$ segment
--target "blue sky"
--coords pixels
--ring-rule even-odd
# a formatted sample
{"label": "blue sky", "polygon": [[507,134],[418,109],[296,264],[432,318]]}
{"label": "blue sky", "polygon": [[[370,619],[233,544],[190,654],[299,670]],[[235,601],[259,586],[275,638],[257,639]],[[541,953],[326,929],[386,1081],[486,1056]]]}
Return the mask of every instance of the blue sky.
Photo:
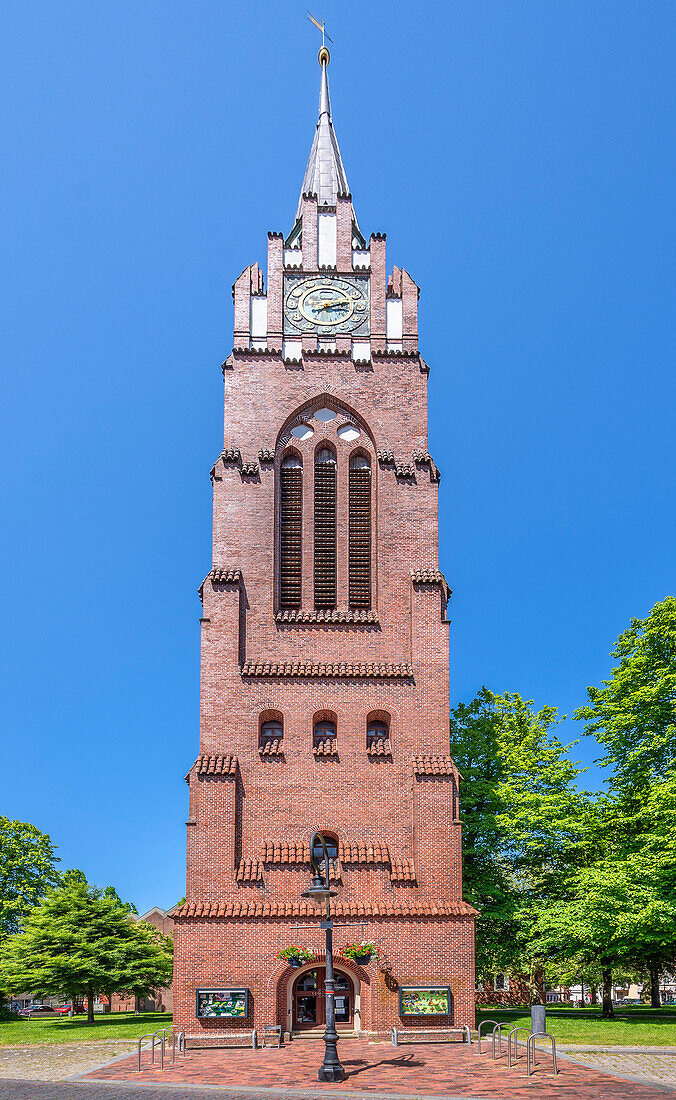
{"label": "blue sky", "polygon": [[[314,127],[318,88],[317,33],[306,20],[304,3],[152,0],[29,2],[4,7],[0,71],[3,145],[1,311],[3,338],[1,599],[3,770],[0,813],[32,822],[52,834],[64,861],[144,908],[171,905],[184,892],[185,773],[197,753],[199,583],[210,566],[210,468],[221,447],[222,361],[232,346],[231,282],[248,262],[265,260],[267,230],[289,231]],[[430,366],[430,450],[441,469],[441,561],[452,588],[452,700],[468,700],[483,683],[572,711],[610,668],[609,651],[618,632],[674,589],[674,138],[674,1],[510,0],[370,4],[327,1],[321,10],[334,41],[330,73],[334,120],[361,227],[388,233],[389,263],[407,267],[421,287],[421,349]],[[597,754],[588,743],[578,750],[587,763]]]}

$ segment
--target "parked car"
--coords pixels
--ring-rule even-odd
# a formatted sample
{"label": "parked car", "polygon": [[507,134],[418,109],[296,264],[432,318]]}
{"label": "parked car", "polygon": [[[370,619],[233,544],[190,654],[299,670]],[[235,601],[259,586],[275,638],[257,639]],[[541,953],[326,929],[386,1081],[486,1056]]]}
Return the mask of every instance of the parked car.
{"label": "parked car", "polygon": [[20,1010],[18,1016],[31,1018],[34,1016],[53,1016],[58,1014],[52,1006],[41,1004],[31,1004]]}

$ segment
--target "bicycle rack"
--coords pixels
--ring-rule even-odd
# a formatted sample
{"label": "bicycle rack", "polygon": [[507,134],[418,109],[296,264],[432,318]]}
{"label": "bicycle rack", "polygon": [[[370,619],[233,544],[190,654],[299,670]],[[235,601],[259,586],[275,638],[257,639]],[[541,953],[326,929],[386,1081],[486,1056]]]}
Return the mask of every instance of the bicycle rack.
{"label": "bicycle rack", "polygon": [[155,1042],[157,1038],[160,1049],[160,1069],[163,1070],[167,1038],[167,1032],[170,1033],[172,1052],[172,1063],[175,1062],[177,1045],[180,1054],[185,1055],[185,1034],[183,1030],[170,1026],[152,1033],[148,1033],[138,1039],[137,1066],[137,1072],[141,1071],[141,1053],[144,1040],[150,1040],[151,1050],[151,1064],[155,1065]]}
{"label": "bicycle rack", "polygon": [[491,1020],[484,1020],[479,1024],[478,1033],[478,1048],[477,1052],[479,1055],[482,1053],[481,1048],[482,1033],[482,1028],[492,1025],[493,1027],[498,1026],[497,1021]]}
{"label": "bicycle rack", "polygon": [[[539,1038],[550,1039],[552,1046],[553,1069],[555,1075],[559,1072],[557,1067],[555,1038],[547,1033],[541,1033],[537,1034],[531,1034],[527,1041],[527,1074],[529,1077],[535,1068],[536,1064],[535,1049],[535,1040]],[[531,1068],[531,1046],[532,1052],[533,1070]]]}
{"label": "bicycle rack", "polygon": [[[502,1030],[509,1027],[509,1023],[498,1023],[494,1026],[491,1038],[492,1038],[492,1057],[495,1061],[496,1055],[496,1033],[497,1031],[498,1047],[498,1056],[502,1056]],[[509,1035],[511,1032],[507,1034],[509,1039]]]}
{"label": "bicycle rack", "polygon": [[518,1061],[518,1049],[517,1045],[518,1041],[517,1033],[520,1031],[526,1031],[529,1037],[532,1033],[531,1029],[525,1026],[516,1026],[508,1034],[507,1038],[508,1046],[508,1067],[512,1068],[512,1035],[514,1038],[514,1061]]}

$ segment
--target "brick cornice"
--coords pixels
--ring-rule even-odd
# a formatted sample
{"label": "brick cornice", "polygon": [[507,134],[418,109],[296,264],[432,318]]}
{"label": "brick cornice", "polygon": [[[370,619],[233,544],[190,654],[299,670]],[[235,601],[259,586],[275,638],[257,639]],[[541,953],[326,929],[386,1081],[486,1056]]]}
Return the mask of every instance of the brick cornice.
{"label": "brick cornice", "polygon": [[450,756],[434,755],[417,755],[412,758],[413,773],[420,775],[449,776],[459,779],[459,773],[453,760]]}
{"label": "brick cornice", "polygon": [[240,668],[240,674],[246,678],[286,678],[290,677],[313,678],[376,679],[413,679],[413,666],[409,664],[349,663],[273,662],[263,662],[251,660],[244,663]]}
{"label": "brick cornice", "polygon": [[423,569],[411,570],[411,581],[414,586],[435,586],[440,588],[444,594],[447,600],[451,597],[452,591],[442,572],[436,569],[424,568]]}
{"label": "brick cornice", "polygon": [[[242,901],[230,902],[215,900],[186,903],[168,913],[174,920],[205,919],[247,919],[303,917],[316,919],[319,924],[325,914],[311,903],[303,902],[264,902]],[[401,918],[413,919],[418,918],[456,919],[460,917],[473,917],[478,915],[476,910],[465,901],[437,903],[420,901],[396,903],[359,903],[337,902],[331,907],[336,918],[350,916],[366,919],[370,917]]]}
{"label": "brick cornice", "polygon": [[379,618],[377,612],[373,610],[334,610],[294,610],[278,611],[275,615],[275,622],[283,624],[307,625],[320,624],[379,624]]}
{"label": "brick cornice", "polygon": [[232,777],[236,776],[238,768],[238,757],[231,754],[200,754],[185,777],[187,782],[191,774],[202,776],[221,776]]}

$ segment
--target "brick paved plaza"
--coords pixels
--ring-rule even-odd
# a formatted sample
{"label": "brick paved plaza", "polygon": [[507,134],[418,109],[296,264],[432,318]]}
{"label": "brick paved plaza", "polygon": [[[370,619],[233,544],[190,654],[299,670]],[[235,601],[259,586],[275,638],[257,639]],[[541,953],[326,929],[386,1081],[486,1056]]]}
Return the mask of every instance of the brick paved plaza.
{"label": "brick paved plaza", "polygon": [[142,1073],[136,1073],[136,1057],[124,1059],[84,1076],[81,1080],[122,1081],[152,1085],[217,1086],[266,1091],[275,1094],[295,1089],[317,1097],[325,1091],[340,1095],[381,1094],[390,1096],[500,1098],[536,1097],[540,1100],[596,1100],[613,1097],[617,1100],[656,1100],[672,1089],[624,1080],[578,1064],[561,1056],[559,1063],[560,1073],[554,1078],[550,1059],[542,1053],[534,1076],[526,1078],[525,1056],[510,1071],[505,1058],[494,1062],[488,1054],[477,1056],[475,1044],[470,1049],[461,1044],[404,1046],[396,1049],[386,1043],[375,1044],[357,1040],[341,1040],[340,1055],[348,1077],[342,1084],[317,1084],[316,1072],[322,1058],[323,1044],[302,1039],[278,1049],[189,1050],[184,1059],[162,1070],[148,1065],[149,1055],[145,1053]]}

